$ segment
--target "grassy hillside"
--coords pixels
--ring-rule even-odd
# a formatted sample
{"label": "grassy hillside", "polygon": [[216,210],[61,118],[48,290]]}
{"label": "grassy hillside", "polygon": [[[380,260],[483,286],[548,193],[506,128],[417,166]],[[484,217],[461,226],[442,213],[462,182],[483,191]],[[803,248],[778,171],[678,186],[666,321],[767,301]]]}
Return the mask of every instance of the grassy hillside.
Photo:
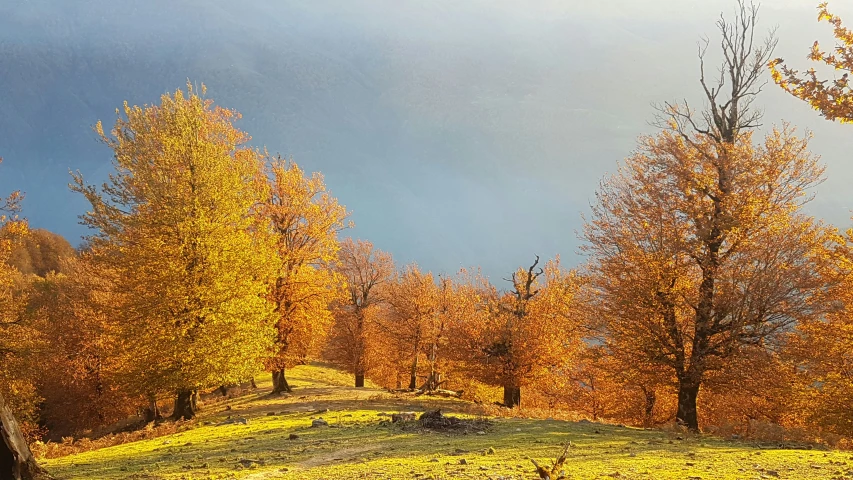
{"label": "grassy hillside", "polygon": [[[437,408],[470,417],[474,406],[457,400],[397,398],[379,389],[350,389],[350,377],[334,370],[316,365],[296,368],[290,373],[295,393],[288,397],[268,397],[269,383],[261,384],[260,392],[228,401],[230,407],[216,406],[199,418],[197,428],[167,436],[44,461],[50,472],[63,479],[345,479],[356,478],[383,479],[534,479],[531,457],[542,462],[557,455],[566,441],[574,443],[566,469],[569,479],[744,479],[767,478],[811,479],[853,479],[853,457],[850,453],[768,446],[584,422],[493,418],[491,427],[471,430],[468,434],[431,432],[390,423],[386,414]],[[313,417],[328,420],[329,427],[311,428]]]}

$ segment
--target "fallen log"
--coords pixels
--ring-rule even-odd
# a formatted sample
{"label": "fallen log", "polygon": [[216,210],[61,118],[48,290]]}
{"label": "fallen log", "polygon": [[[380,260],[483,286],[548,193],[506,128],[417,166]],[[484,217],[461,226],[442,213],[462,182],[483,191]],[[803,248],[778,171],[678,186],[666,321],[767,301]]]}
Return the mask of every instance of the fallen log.
{"label": "fallen log", "polygon": [[409,394],[415,396],[419,396],[423,395],[459,398],[463,396],[464,390],[456,391],[444,389],[426,390],[428,389],[388,389],[388,393],[401,394]]}
{"label": "fallen log", "polygon": [[415,393],[419,391],[420,390],[404,388],[396,389],[392,389],[388,388],[390,389],[385,389],[390,393],[398,394],[405,393]]}
{"label": "fallen log", "polygon": [[457,391],[450,390],[444,389],[437,389],[435,390],[423,392],[427,395],[446,397],[453,398],[461,398],[464,392],[463,390]]}

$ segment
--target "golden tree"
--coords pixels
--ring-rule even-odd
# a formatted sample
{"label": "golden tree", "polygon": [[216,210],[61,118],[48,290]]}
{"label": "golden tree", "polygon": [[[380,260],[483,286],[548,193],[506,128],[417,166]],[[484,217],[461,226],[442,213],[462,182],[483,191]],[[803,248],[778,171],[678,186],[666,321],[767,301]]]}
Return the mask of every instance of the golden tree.
{"label": "golden tree", "polygon": [[818,21],[826,21],[833,26],[836,45],[830,50],[824,50],[818,41],[815,41],[808,56],[810,60],[822,63],[836,70],[845,72],[841,77],[830,80],[820,80],[817,72],[814,68],[802,73],[783,64],[784,60],[780,58],[772,60],[769,64],[773,79],[782,88],[794,96],[807,102],[827,119],[844,123],[853,123],[853,91],[849,83],[849,75],[853,69],[853,32],[842,24],[842,19],[828,11],[826,1],[818,6]]}
{"label": "golden tree", "polygon": [[326,350],[326,357],[355,375],[355,387],[363,387],[366,375],[375,363],[377,353],[375,351],[379,334],[377,328],[381,305],[386,297],[383,290],[392,277],[394,270],[393,260],[390,254],[376,249],[371,242],[347,238],[342,242],[335,267],[338,273],[345,279],[346,291],[343,297],[333,305],[334,323]]}
{"label": "golden tree", "polygon": [[724,368],[710,371],[704,381],[700,422],[711,427],[710,432],[736,433],[745,436],[753,436],[762,428],[769,426],[797,427],[800,423],[801,412],[813,410],[813,405],[802,409],[795,403],[799,396],[797,390],[797,366],[781,353],[789,349],[787,342],[772,348],[761,346],[747,346],[735,357],[731,357]]}
{"label": "golden tree", "polygon": [[435,292],[435,311],[433,315],[426,318],[424,344],[424,355],[427,362],[428,372],[426,376],[427,380],[420,388],[429,391],[438,390],[447,379],[442,377],[446,371],[452,368],[450,364],[452,357],[450,346],[453,341],[452,333],[454,325],[464,322],[476,315],[476,297],[472,297],[473,292],[465,282],[465,273],[464,269],[456,279],[445,276],[439,277]]}
{"label": "golden tree", "polygon": [[[26,396],[31,396],[31,384],[20,376],[19,368],[29,357],[29,350],[37,340],[38,334],[21,316],[25,298],[21,292],[17,269],[9,265],[9,261],[14,243],[29,232],[27,222],[17,217],[23,195],[17,190],[4,199],[0,199],[0,228],[3,232],[0,236],[0,478],[18,480],[34,480],[51,478],[37,464],[27,444],[19,424],[13,412],[13,405],[7,403],[4,394],[15,393],[21,394],[19,387],[23,386],[28,391]],[[32,403],[31,397],[27,403]]]}
{"label": "golden tree", "polygon": [[533,385],[533,391],[541,396],[547,408],[567,410],[582,413],[595,420],[606,419],[646,427],[652,427],[672,419],[673,413],[669,407],[674,404],[671,385],[665,372],[646,372],[633,363],[625,363],[604,345],[593,342],[572,355],[567,356],[562,363],[549,367],[547,375],[537,380]]}
{"label": "golden tree", "polygon": [[457,326],[461,330],[457,335],[465,344],[470,366],[484,382],[504,387],[504,405],[510,408],[520,405],[522,388],[550,371],[554,366],[563,364],[565,358],[580,350],[582,343],[582,337],[575,309],[575,297],[581,283],[575,272],[567,272],[560,266],[559,259],[548,262],[544,268],[537,269],[539,257],[528,269],[519,268],[511,277],[512,291],[501,294],[492,286],[481,288],[476,302],[485,311]]}
{"label": "golden tree", "polygon": [[751,133],[740,133],[736,144],[721,144],[701,133],[684,138],[676,129],[642,140],[641,151],[628,159],[623,167],[601,187],[591,221],[586,222],[586,250],[592,257],[592,272],[600,304],[600,316],[607,320],[606,338],[613,350],[636,359],[638,365],[646,362],[671,367],[680,387],[677,420],[697,430],[696,401],[705,372],[722,367],[727,358],[739,356],[745,347],[765,345],[793,324],[815,313],[821,306],[811,301],[824,285],[820,270],[827,264],[825,247],[835,240],[833,232],[797,212],[809,197],[805,190],[821,180],[822,169],[806,150],[807,142],[791,135],[787,130],[772,132],[761,146],[753,146]]}
{"label": "golden tree", "polygon": [[607,321],[605,339],[618,356],[634,358],[636,364],[664,365],[671,368],[680,388],[677,420],[697,430],[696,401],[705,373],[724,366],[726,359],[739,356],[746,347],[766,345],[798,321],[816,313],[822,305],[812,300],[825,285],[821,270],[829,267],[825,247],[835,241],[834,232],[797,212],[809,198],[805,190],[821,180],[822,169],[806,149],[807,143],[784,130],[772,132],[761,146],[753,146],[751,133],[740,133],[736,145],[721,144],[699,133],[686,138],[673,129],[642,140],[641,151],[625,161],[625,165],[601,187],[593,214],[585,226],[586,250],[592,257],[591,272],[598,299],[599,316]]}
{"label": "golden tree", "polygon": [[28,288],[27,316],[39,330],[45,347],[34,355],[36,361],[52,367],[40,372],[36,381],[40,395],[44,401],[39,413],[41,422],[55,435],[67,436],[98,427],[112,424],[134,413],[142,398],[128,397],[113,350],[112,331],[106,314],[97,307],[100,302],[93,298],[111,289],[85,255],[82,259],[70,258],[62,260],[60,267],[63,273],[48,273],[45,277],[31,276]]}
{"label": "golden tree", "polygon": [[[33,397],[33,391],[29,381],[20,375],[22,365],[38,334],[22,317],[25,301],[20,273],[10,262],[14,250],[28,233],[28,223],[18,217],[22,195],[17,191],[0,200],[0,252],[0,381],[0,393],[4,393],[11,399],[10,404],[17,406],[18,397]],[[20,395],[11,395],[14,388]]]}
{"label": "golden tree", "polygon": [[[380,308],[373,309],[373,332],[367,344],[372,355],[382,360],[373,362],[374,370],[381,373],[380,383],[389,387],[396,384],[396,388],[403,388],[403,380],[407,378],[407,389],[429,393],[436,392],[450,380],[446,373],[463,373],[470,357],[468,353],[453,337],[464,332],[466,323],[476,324],[475,316],[480,315],[479,277],[472,277],[463,269],[456,277],[442,276],[436,277],[430,272],[422,272],[416,264],[407,266],[384,285],[382,291],[384,301]],[[455,384],[465,385],[464,380]]]}
{"label": "golden tree", "polygon": [[[418,388],[417,382],[419,365],[426,344],[433,342],[431,350],[435,350],[443,332],[436,324],[441,321],[437,319],[438,313],[439,290],[431,272],[421,272],[417,265],[407,265],[389,285],[387,301],[390,307],[382,323],[383,334],[393,343],[391,347],[409,367],[409,390]],[[432,351],[434,356],[438,351]],[[432,334],[436,338],[429,338]]]}
{"label": "golden tree", "polygon": [[826,315],[800,323],[792,335],[786,352],[797,367],[799,394],[797,400],[801,407],[797,410],[803,413],[801,421],[817,430],[847,436],[853,434],[853,424],[848,413],[853,404],[853,360],[849,354],[853,349],[853,323],[851,315],[853,307],[853,229],[847,231],[845,244],[837,252],[836,268],[832,275],[833,287],[828,289],[824,301],[832,307]]}
{"label": "golden tree", "polygon": [[43,229],[32,229],[13,248],[8,262],[24,275],[34,274],[43,277],[52,272],[60,272],[63,260],[76,256],[76,251],[66,239],[60,235]]}
{"label": "golden tree", "polygon": [[273,393],[292,391],[285,377],[285,368],[303,360],[321,346],[332,320],[329,306],[340,294],[341,276],[331,268],[336,259],[339,246],[337,234],[347,226],[348,212],[326,189],[322,175],[316,172],[308,178],[296,163],[277,158],[269,166],[271,182],[268,198],[258,212],[264,222],[268,222],[274,236],[280,261],[280,266],[272,285],[270,297],[278,317],[274,356],[267,360],[267,368],[273,372]]}
{"label": "golden tree", "polygon": [[[832,294],[826,298],[835,308],[825,318],[809,320],[798,325],[797,334],[792,337],[790,352],[799,369],[801,400],[809,408],[800,410],[810,412],[802,420],[819,429],[837,434],[849,435],[853,430],[848,413],[853,401],[853,378],[849,353],[853,347],[853,325],[850,320],[853,307],[853,286],[849,279],[852,265],[849,245],[853,242],[853,231],[848,230],[846,237],[847,246],[841,250],[836,266],[841,280],[832,290]],[[836,44],[832,49],[825,49],[816,40],[807,58],[843,73],[840,77],[822,81],[814,68],[802,73],[786,66],[781,59],[774,59],[769,65],[775,82],[792,95],[807,102],[826,119],[843,123],[853,123],[853,92],[848,78],[853,69],[853,31],[843,25],[841,18],[829,12],[825,1],[818,6],[818,21],[825,21],[832,25]]]}
{"label": "golden tree", "polygon": [[662,133],[640,140],[640,149],[598,190],[598,202],[585,226],[586,250],[593,259],[591,268],[610,347],[643,362],[671,368],[678,385],[677,421],[698,431],[697,398],[706,373],[723,367],[727,359],[739,356],[745,347],[766,345],[799,320],[814,314],[819,306],[810,300],[822,287],[821,265],[826,264],[825,247],[834,240],[833,232],[798,212],[811,197],[807,190],[821,181],[823,169],[807,150],[808,141],[794,136],[788,127],[770,133],[762,144],[755,144],[751,130],[758,125],[762,114],[750,106],[760,89],[760,75],[776,43],[772,35],[761,44],[753,41],[758,8],[743,5],[735,22],[719,21],[724,60],[716,86],[708,86],[702,69],[701,83],[710,106],[698,118],[688,107],[666,105]]}
{"label": "golden tree", "polygon": [[126,102],[109,136],[98,122],[97,131],[114,153],[114,172],[100,189],[86,184],[78,172],[71,188],[85,196],[92,208],[81,220],[96,232],[88,238],[94,260],[113,291],[104,307],[118,330],[117,352],[127,378],[132,380],[140,394],[175,393],[174,418],[193,418],[198,390],[247,379],[260,368],[273,339],[273,305],[265,299],[270,279],[279,266],[272,240],[253,214],[266,197],[267,184],[259,152],[246,146],[249,136],[232,125],[240,115],[200,96],[188,82],[187,92],[179,90],[172,95],[162,95],[160,105],[130,107]]}

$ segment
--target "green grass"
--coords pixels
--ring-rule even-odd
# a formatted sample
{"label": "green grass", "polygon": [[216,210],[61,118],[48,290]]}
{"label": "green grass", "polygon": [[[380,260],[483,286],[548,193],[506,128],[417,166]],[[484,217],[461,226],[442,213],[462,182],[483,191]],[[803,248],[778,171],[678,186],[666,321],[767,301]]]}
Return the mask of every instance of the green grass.
{"label": "green grass", "polygon": [[[377,389],[350,389],[350,377],[332,369],[316,365],[294,368],[289,375],[295,393],[288,397],[269,397],[269,382],[261,383],[261,392],[230,400],[231,410],[206,411],[195,428],[177,434],[44,461],[51,474],[64,479],[345,479],[360,478],[383,479],[535,479],[530,458],[546,461],[560,453],[560,445],[570,440],[574,444],[565,470],[569,479],[749,479],[772,478],[803,479],[853,479],[853,455],[846,452],[760,446],[744,442],[728,442],[713,438],[589,423],[549,420],[495,419],[492,429],[467,435],[422,432],[387,424],[379,413],[419,411],[437,407],[453,412],[471,411],[469,403],[447,400],[398,399]],[[321,416],[332,425],[326,428],[311,428],[311,418]],[[220,424],[229,416],[249,419],[247,424]]]}

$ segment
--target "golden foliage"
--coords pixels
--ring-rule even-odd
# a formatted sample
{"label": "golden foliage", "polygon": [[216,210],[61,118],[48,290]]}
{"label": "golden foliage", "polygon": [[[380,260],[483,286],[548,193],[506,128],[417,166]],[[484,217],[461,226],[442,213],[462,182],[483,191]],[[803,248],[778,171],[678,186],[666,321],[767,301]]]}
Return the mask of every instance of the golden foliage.
{"label": "golden foliage", "polygon": [[189,83],[186,90],[161,96],[161,104],[141,107],[125,104],[109,136],[99,122],[97,128],[103,140],[114,151],[114,172],[101,188],[85,184],[81,174],[75,174],[72,188],[86,197],[92,208],[81,220],[96,231],[89,239],[92,255],[100,276],[110,285],[99,306],[111,321],[116,337],[115,352],[123,373],[139,394],[203,388],[247,379],[257,371],[274,338],[272,306],[265,298],[270,280],[279,267],[272,239],[258,224],[252,212],[268,197],[260,153],[244,145],[250,137],[232,125],[240,114],[217,106],[197,93]]}
{"label": "golden foliage", "polygon": [[762,144],[754,145],[751,132],[741,133],[734,144],[721,143],[706,134],[684,135],[675,126],[653,137],[642,138],[639,152],[627,159],[617,174],[607,179],[597,194],[598,201],[585,225],[586,251],[593,258],[590,267],[595,315],[602,320],[602,339],[613,353],[640,371],[666,367],[678,382],[683,406],[694,402],[705,373],[725,368],[729,359],[740,357],[746,347],[771,345],[792,325],[818,314],[824,306],[817,300],[826,280],[823,273],[833,266],[828,250],[838,240],[835,231],[799,213],[801,206],[811,198],[807,190],[821,181],[823,169],[807,151],[807,140],[796,138],[788,128],[771,131]]}
{"label": "golden foliage", "polygon": [[52,272],[61,272],[63,260],[74,257],[76,252],[69,242],[60,235],[41,229],[32,229],[14,246],[8,262],[24,275],[34,274],[43,277]]}
{"label": "golden foliage", "polygon": [[325,353],[326,357],[355,375],[357,386],[363,386],[364,377],[378,366],[385,353],[379,351],[381,333],[378,329],[380,316],[383,312],[383,303],[387,297],[385,289],[394,272],[394,264],[391,255],[376,249],[371,242],[347,238],[342,242],[335,268],[338,273],[345,280],[345,294],[333,305],[334,323]]}
{"label": "golden foliage", "polygon": [[50,365],[51,369],[41,369],[35,380],[44,403],[39,413],[41,421],[54,437],[74,434],[115,423],[134,413],[140,401],[139,396],[132,396],[133,388],[127,388],[127,378],[121,377],[122,365],[117,362],[113,333],[107,314],[96,307],[100,303],[93,298],[110,288],[92,267],[89,257],[64,259],[61,266],[63,273],[49,273],[44,278],[33,275],[28,286],[27,316],[40,332],[43,346],[31,359],[41,365]]}
{"label": "golden foliage", "polygon": [[769,64],[773,80],[781,87],[794,96],[807,102],[827,119],[844,123],[853,123],[853,94],[848,77],[853,68],[853,32],[844,26],[841,19],[828,11],[828,5],[825,1],[818,6],[818,21],[825,21],[832,25],[836,44],[831,50],[824,50],[818,41],[815,41],[808,56],[811,61],[823,63],[837,71],[844,71],[842,76],[833,80],[820,80],[814,68],[802,73],[783,64],[784,60],[780,58],[772,60]]}
{"label": "golden foliage", "polygon": [[18,217],[23,196],[18,190],[0,200],[0,281],[0,392],[25,423],[33,423],[36,419],[35,405],[39,399],[32,380],[36,376],[29,361],[29,356],[40,340],[38,331],[22,316],[26,302],[25,282],[19,271],[9,263],[14,249],[29,232],[27,221]]}
{"label": "golden foliage", "polygon": [[331,267],[336,260],[339,247],[337,234],[349,225],[346,220],[349,214],[326,189],[322,175],[316,172],[308,178],[296,163],[278,158],[269,163],[270,186],[267,198],[257,213],[271,231],[280,261],[269,297],[275,306],[277,331],[274,356],[267,360],[267,368],[278,371],[297,363],[316,351],[322,344],[332,320],[329,304],[342,294],[341,289],[342,277]]}
{"label": "golden foliage", "polygon": [[481,283],[478,288],[473,289],[473,304],[480,306],[478,314],[468,316],[455,328],[458,332],[453,336],[465,342],[467,361],[476,377],[484,382],[504,387],[504,404],[510,407],[520,404],[520,388],[549,373],[549,369],[562,364],[582,347],[582,334],[576,310],[575,298],[582,281],[575,273],[562,268],[558,258],[547,263],[544,268],[536,270],[537,261],[528,269],[519,268],[512,276],[513,291],[501,293],[493,286]]}
{"label": "golden foliage", "polygon": [[853,321],[851,315],[853,304],[853,255],[850,248],[853,241],[853,230],[847,232],[846,245],[838,250],[836,280],[824,299],[829,304],[830,310],[826,315],[800,322],[787,350],[797,370],[800,410],[806,413],[803,417],[805,423],[824,432],[848,436],[853,435],[853,426],[847,413],[853,405],[853,359],[849,356],[853,348]]}

